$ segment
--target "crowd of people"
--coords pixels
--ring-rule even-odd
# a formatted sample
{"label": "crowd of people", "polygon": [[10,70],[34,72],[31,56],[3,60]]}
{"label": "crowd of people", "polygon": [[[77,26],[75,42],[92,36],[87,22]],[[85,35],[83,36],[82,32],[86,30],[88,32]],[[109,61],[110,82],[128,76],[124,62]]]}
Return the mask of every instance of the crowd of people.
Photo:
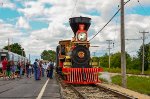
{"label": "crowd of people", "polygon": [[28,78],[31,78],[33,73],[34,75],[35,80],[40,80],[42,79],[40,78],[45,76],[45,72],[46,73],[48,78],[52,79],[53,77],[54,62],[50,61],[49,63],[43,62],[37,59],[35,60],[34,64],[30,64],[30,62],[24,63],[23,61],[21,62],[14,63],[14,61],[8,61],[7,58],[4,58],[2,62],[2,68],[3,78],[4,80],[8,80],[18,78],[22,78],[23,74],[24,75]]}
{"label": "crowd of people", "polygon": [[[32,72],[33,74],[32,66],[28,61],[26,64],[22,61],[15,63],[17,62],[11,61],[13,60],[8,61],[6,57],[5,57],[2,62],[2,68],[3,78],[4,80],[8,80],[17,78],[21,78],[23,74],[24,75],[26,72],[27,76],[27,77],[31,77]],[[28,69],[26,68],[29,67]]]}
{"label": "crowd of people", "polygon": [[34,76],[35,80],[41,80],[41,77],[44,77],[45,69],[44,67],[46,67],[46,69],[47,71],[46,70],[47,76],[48,78],[53,79],[53,72],[54,66],[54,62],[50,61],[49,63],[44,62],[46,63],[41,63],[43,62],[37,59],[35,59],[35,61],[33,65],[34,71]]}

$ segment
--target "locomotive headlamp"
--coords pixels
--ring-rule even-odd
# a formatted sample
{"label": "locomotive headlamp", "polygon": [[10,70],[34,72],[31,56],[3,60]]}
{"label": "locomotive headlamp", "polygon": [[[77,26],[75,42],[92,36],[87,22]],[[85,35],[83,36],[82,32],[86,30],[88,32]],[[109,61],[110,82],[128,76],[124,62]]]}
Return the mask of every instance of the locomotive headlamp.
{"label": "locomotive headlamp", "polygon": [[78,34],[78,40],[83,41],[87,40],[86,39],[86,33],[82,32]]}

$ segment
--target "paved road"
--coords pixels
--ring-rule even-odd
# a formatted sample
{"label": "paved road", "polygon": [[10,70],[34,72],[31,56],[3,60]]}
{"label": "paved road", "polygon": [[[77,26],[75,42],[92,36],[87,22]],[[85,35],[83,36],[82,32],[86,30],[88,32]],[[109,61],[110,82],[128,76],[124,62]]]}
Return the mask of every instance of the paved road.
{"label": "paved road", "polygon": [[[0,99],[36,99],[39,95],[39,94],[41,91],[47,80],[47,78],[45,77],[38,81],[36,81],[32,78],[27,78],[25,77],[21,79],[16,78],[18,79],[12,80],[7,80],[7,81],[0,78]],[[42,95],[41,99],[60,99],[59,88],[55,79],[50,79],[48,82],[43,94]]]}

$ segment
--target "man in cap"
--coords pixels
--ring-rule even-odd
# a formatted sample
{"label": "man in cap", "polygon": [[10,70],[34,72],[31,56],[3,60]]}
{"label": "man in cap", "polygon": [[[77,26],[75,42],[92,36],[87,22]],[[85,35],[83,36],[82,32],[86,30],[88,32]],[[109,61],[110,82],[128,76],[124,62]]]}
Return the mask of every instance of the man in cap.
{"label": "man in cap", "polygon": [[35,59],[34,66],[33,65],[34,69],[34,74],[35,80],[38,80],[38,68],[39,62],[38,64],[38,59]]}

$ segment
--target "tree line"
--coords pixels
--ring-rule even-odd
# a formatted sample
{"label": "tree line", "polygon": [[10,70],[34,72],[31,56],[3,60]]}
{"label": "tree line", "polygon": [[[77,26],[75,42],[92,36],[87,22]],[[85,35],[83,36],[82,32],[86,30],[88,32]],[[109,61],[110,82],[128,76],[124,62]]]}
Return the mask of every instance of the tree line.
{"label": "tree line", "polygon": [[56,57],[56,52],[52,50],[45,50],[41,53],[41,58],[44,60],[46,60],[51,61],[49,60],[54,61],[55,61]]}
{"label": "tree line", "polygon": [[14,43],[12,44],[8,46],[8,45],[3,47],[3,49],[7,50],[10,49],[10,51],[17,54],[25,57],[26,55],[26,54],[23,47],[18,43]]}
{"label": "tree line", "polygon": [[[127,69],[132,69],[141,70],[142,66],[143,45],[142,45],[138,51],[137,50],[137,55],[133,57],[131,57],[129,53],[126,52],[126,63]],[[120,52],[116,52],[118,53],[111,54],[111,60],[110,67],[113,68],[121,68],[121,54]],[[108,58],[109,58],[108,54],[106,52],[106,54],[100,57],[92,57],[92,60],[96,62],[99,62],[101,67],[105,67],[108,68],[109,66]],[[144,58],[145,56],[144,64],[145,68],[144,66],[145,71],[149,69],[150,69],[150,43],[144,45],[145,49],[145,54]],[[41,54],[41,58],[44,60],[48,60],[48,61],[50,60],[55,61],[56,57],[56,52],[52,50],[44,50]],[[16,53],[20,55],[26,56],[25,51],[24,51],[22,46],[20,44],[16,43],[12,44],[9,47],[11,51],[12,52]],[[8,46],[6,46],[2,49],[4,49],[8,50]]]}
{"label": "tree line", "polygon": [[[142,66],[142,61],[143,57],[142,59],[143,51],[143,44],[137,52],[137,55],[133,57],[130,56],[130,54],[126,52],[126,65],[127,69],[134,69],[141,70]],[[118,53],[111,54],[111,58],[110,67],[113,68],[121,68],[121,54],[120,52],[116,52]],[[145,49],[145,54],[144,58],[145,56],[144,64],[144,68],[145,72],[146,70],[150,69],[150,43],[144,45]],[[108,54],[106,52],[106,54],[100,57],[94,57],[93,58],[92,57],[93,61],[101,63],[100,64],[100,66],[108,68],[109,66],[108,58],[109,58]]]}
{"label": "tree line", "polygon": [[[14,43],[12,44],[8,46],[8,45],[3,47],[3,49],[7,50],[10,49],[10,51],[17,54],[22,55],[25,57],[26,56],[26,52],[25,52],[23,47],[18,43]],[[49,60],[55,61],[56,57],[56,52],[52,50],[43,50],[43,52],[41,54],[41,59],[46,60],[50,61]]]}

